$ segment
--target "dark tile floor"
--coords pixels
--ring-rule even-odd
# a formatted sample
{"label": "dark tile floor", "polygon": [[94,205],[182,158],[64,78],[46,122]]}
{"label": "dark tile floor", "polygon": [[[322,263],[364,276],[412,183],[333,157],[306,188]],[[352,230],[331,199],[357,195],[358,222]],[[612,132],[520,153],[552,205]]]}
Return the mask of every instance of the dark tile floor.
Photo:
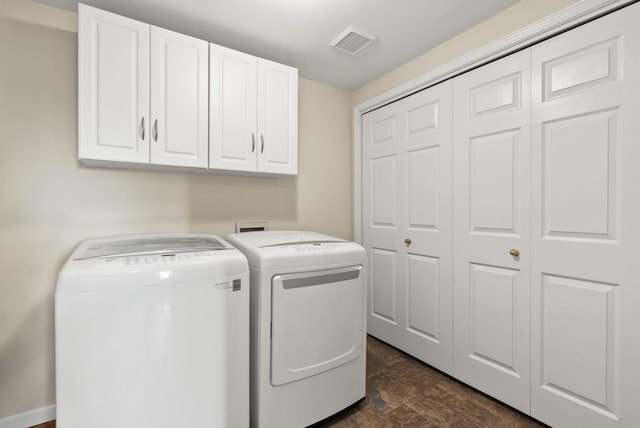
{"label": "dark tile floor", "polygon": [[544,425],[493,399],[488,397],[396,349],[369,336],[367,346],[367,384],[365,400],[351,409],[319,425],[323,428],[332,427],[338,428],[357,427],[457,427],[464,428],[479,427],[496,428],[543,427]]}
{"label": "dark tile floor", "polygon": [[[496,428],[545,427],[542,424],[493,399],[488,397],[392,347],[370,336],[367,342],[367,385],[366,398],[358,405],[335,417],[316,426],[325,428],[373,427],[377,428],[396,427],[417,427]],[[31,428],[55,428],[55,421],[51,421]]]}

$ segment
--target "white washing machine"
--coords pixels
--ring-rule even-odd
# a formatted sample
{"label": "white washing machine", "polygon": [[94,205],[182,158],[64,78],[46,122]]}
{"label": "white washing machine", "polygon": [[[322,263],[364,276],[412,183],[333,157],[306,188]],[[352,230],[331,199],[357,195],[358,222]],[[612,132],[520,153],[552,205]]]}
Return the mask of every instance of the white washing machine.
{"label": "white washing machine", "polygon": [[269,428],[303,427],[322,420],[357,402],[365,396],[365,360],[366,354],[365,309],[366,289],[364,280],[366,255],[364,249],[357,244],[314,232],[271,231],[233,234],[226,239],[247,255],[251,273],[251,422],[252,427]]}
{"label": "white washing machine", "polygon": [[169,235],[133,235],[84,241],[75,250],[60,272],[55,294],[55,315],[57,426],[61,428],[186,427],[249,427],[249,273],[246,258],[222,239],[209,235],[173,234]]}

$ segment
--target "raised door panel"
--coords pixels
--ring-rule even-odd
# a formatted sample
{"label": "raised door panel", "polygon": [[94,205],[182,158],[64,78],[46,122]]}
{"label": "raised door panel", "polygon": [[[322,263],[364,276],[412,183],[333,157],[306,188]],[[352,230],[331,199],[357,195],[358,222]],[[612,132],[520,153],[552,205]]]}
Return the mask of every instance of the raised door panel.
{"label": "raised door panel", "polygon": [[397,226],[396,206],[397,194],[396,166],[397,160],[396,154],[372,159],[370,160],[371,174],[370,182],[375,190],[371,192],[371,218],[373,226],[393,228]]}
{"label": "raised door panel", "polygon": [[378,318],[395,326],[397,325],[397,301],[396,296],[397,292],[396,271],[396,251],[373,248],[371,250],[371,277],[372,281],[371,310],[371,316]]}
{"label": "raised door panel", "polygon": [[619,37],[615,36],[610,39],[600,40],[593,44],[564,54],[550,60],[541,65],[542,69],[536,71],[542,73],[544,92],[540,95],[545,102],[555,98],[573,94],[611,82],[620,81],[622,68],[618,57],[621,46]]}
{"label": "raised door panel", "polygon": [[[530,217],[529,90],[530,52],[526,50],[484,66],[454,79],[454,152],[453,156],[454,232],[454,375],[463,381],[525,412],[529,411],[529,377],[530,263],[529,240]],[[519,255],[511,255],[511,249],[520,251]]]}
{"label": "raised door panel", "polygon": [[208,42],[156,27],[151,27],[151,64],[152,68],[151,79],[151,151],[150,158],[152,164],[173,166],[206,168],[208,160]]}
{"label": "raised door panel", "polygon": [[542,43],[532,49],[532,249],[535,254],[532,266],[532,415],[551,426],[620,427],[637,426],[640,419],[640,372],[636,369],[640,355],[637,328],[640,323],[640,288],[637,283],[637,248],[640,243],[640,231],[637,227],[640,210],[638,187],[640,180],[640,146],[636,143],[640,130],[640,80],[636,77],[640,66],[640,33],[636,25],[640,20],[640,5],[635,4]]}
{"label": "raised door panel", "polygon": [[258,141],[258,162],[257,171],[262,172],[295,175],[297,174],[298,152],[298,75],[297,69],[263,59],[258,59]]}
{"label": "raised door panel", "polygon": [[372,148],[381,146],[385,143],[389,143],[393,144],[398,136],[397,129],[399,124],[397,119],[398,117],[396,113],[392,109],[384,109],[383,112],[387,112],[389,110],[389,115],[385,115],[382,117],[377,117],[367,123],[370,137],[368,141],[368,147]]}
{"label": "raised door panel", "polygon": [[616,178],[618,165],[615,130],[618,117],[617,109],[594,112],[544,123],[542,127],[542,152],[543,156],[542,191],[544,210],[542,214],[543,234],[547,237],[567,237],[601,239],[616,239],[616,233],[617,202],[616,187]]}
{"label": "raised door panel", "polygon": [[210,141],[209,168],[239,171],[256,171],[258,142],[257,127],[257,57],[216,45],[210,44]]}
{"label": "raised door panel", "polygon": [[496,368],[515,377],[519,377],[516,356],[516,336],[518,321],[516,314],[516,308],[519,274],[518,270],[471,263],[469,267],[470,310],[469,317],[469,330],[471,349],[471,357],[483,364]]}
{"label": "raised door panel", "polygon": [[442,338],[440,331],[440,306],[439,302],[440,286],[440,263],[439,258],[413,254],[408,254],[407,261],[407,299],[408,303],[406,327],[408,331],[422,339],[438,344]]}
{"label": "raised door panel", "polygon": [[408,187],[407,191],[410,196],[408,202],[408,224],[410,228],[417,229],[422,229],[437,230],[439,221],[440,167],[440,151],[438,146],[431,146],[433,147],[422,148],[411,151],[407,153],[408,159]]}
{"label": "raised door panel", "polygon": [[518,200],[520,193],[518,188],[519,166],[519,145],[518,136],[521,130],[508,130],[489,135],[484,135],[470,138],[468,142],[469,168],[469,194],[470,232],[517,234],[519,217],[518,208]]}
{"label": "raised door panel", "polygon": [[617,284],[609,284],[550,275],[542,275],[541,301],[542,339],[543,357],[541,375],[545,390],[563,396],[573,397],[611,411],[615,409],[615,380],[616,340],[615,333],[617,321]]}
{"label": "raised door panel", "polygon": [[469,119],[475,119],[487,115],[493,115],[507,110],[518,109],[521,107],[521,98],[522,74],[517,72],[513,74],[502,76],[494,80],[486,82],[469,89],[468,96]]}
{"label": "raised door panel", "polygon": [[79,4],[79,50],[78,54],[79,68],[79,160],[100,160],[139,163],[149,163],[149,25],[81,4]]}

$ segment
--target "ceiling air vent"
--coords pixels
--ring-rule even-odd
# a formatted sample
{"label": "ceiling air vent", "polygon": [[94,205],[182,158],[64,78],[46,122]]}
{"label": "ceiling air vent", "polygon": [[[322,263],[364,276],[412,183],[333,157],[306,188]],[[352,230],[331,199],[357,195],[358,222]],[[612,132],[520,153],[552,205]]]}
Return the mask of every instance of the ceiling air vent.
{"label": "ceiling air vent", "polygon": [[375,37],[370,35],[363,31],[352,26],[350,26],[329,44],[331,46],[351,54],[355,54],[375,39]]}

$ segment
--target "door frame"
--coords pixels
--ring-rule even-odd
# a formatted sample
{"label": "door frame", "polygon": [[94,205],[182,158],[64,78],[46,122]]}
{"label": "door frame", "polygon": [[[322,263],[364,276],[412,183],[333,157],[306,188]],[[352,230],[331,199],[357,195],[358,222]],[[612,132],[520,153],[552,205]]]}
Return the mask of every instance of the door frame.
{"label": "door frame", "polygon": [[363,235],[362,222],[362,115],[382,106],[468,71],[532,45],[567,30],[635,2],[639,0],[582,0],[544,18],[436,68],[361,103],[353,107],[353,153],[354,235],[354,241],[361,244]]}

